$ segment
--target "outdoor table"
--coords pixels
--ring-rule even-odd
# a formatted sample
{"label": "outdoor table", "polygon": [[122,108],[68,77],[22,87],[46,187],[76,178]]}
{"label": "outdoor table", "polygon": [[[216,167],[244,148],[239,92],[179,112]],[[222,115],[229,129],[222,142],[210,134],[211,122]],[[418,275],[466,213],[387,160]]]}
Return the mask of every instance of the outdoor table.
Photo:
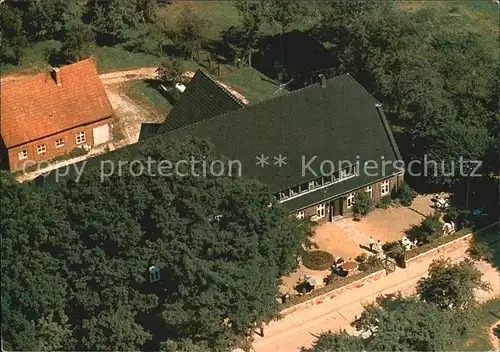
{"label": "outdoor table", "polygon": [[358,263],[353,261],[350,261],[343,264],[342,265],[343,270],[345,270],[347,272],[351,272],[357,269],[358,267]]}

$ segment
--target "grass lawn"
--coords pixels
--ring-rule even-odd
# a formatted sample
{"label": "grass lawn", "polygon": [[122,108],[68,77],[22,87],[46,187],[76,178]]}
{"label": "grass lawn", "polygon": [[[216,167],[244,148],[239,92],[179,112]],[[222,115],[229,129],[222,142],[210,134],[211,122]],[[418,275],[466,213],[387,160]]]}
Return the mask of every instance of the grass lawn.
{"label": "grass lawn", "polygon": [[463,351],[491,351],[493,346],[491,344],[490,338],[488,334],[488,328],[493,324],[500,320],[500,298],[495,298],[479,306],[473,310],[471,320],[473,326],[473,330],[462,341],[458,341],[456,348],[456,350]]}
{"label": "grass lawn", "polygon": [[498,14],[498,4],[489,0],[473,0],[451,1],[412,1],[406,0],[399,3],[402,8],[412,11],[425,7],[444,13],[447,20],[446,25],[451,25],[458,29],[467,29],[484,35],[484,36],[491,46],[493,55],[498,53],[498,40],[500,24]]}
{"label": "grass lawn", "polygon": [[133,100],[144,106],[150,110],[155,112],[164,116],[172,109],[172,106],[168,99],[159,92],[149,80],[137,80],[132,82],[126,94]]}
{"label": "grass lawn", "polygon": [[244,67],[239,69],[235,69],[223,75],[220,80],[224,83],[229,85],[246,97],[250,104],[254,104],[278,96],[278,94],[287,94],[288,92],[286,89],[275,95],[274,94],[279,87],[269,78],[253,68],[249,67]]}
{"label": "grass lawn", "polygon": [[136,54],[119,47],[97,47],[94,53],[100,73],[145,67],[155,67],[160,64],[161,60],[158,56],[137,52]]}

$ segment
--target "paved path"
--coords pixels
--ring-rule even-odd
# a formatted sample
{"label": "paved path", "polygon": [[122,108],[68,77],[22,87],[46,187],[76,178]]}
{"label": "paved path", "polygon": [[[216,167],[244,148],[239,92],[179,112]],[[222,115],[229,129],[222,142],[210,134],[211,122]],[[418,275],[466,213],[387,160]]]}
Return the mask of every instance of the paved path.
{"label": "paved path", "polygon": [[[291,314],[278,321],[271,322],[265,330],[265,338],[255,335],[254,348],[256,352],[289,352],[296,351],[302,346],[310,346],[317,335],[323,331],[345,329],[352,334],[356,331],[348,324],[363,311],[363,304],[372,302],[378,295],[398,292],[407,295],[415,292],[415,286],[419,278],[426,276],[428,267],[433,260],[429,259],[416,265],[411,265],[406,269],[398,268],[396,272],[377,281],[366,284],[362,287],[348,291],[332,299],[327,299],[321,304]],[[497,269],[486,263],[481,262],[476,265],[484,274],[483,279],[490,282],[493,288],[492,292],[478,292],[478,300],[484,301],[492,297],[500,297],[500,275]],[[465,256],[466,245],[446,254],[454,262],[462,260]]]}

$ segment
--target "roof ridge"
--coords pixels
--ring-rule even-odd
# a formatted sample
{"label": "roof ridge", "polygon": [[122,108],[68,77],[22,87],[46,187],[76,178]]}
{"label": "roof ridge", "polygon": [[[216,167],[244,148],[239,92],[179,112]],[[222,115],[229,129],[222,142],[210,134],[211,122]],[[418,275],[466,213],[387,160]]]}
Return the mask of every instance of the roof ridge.
{"label": "roof ridge", "polygon": [[219,89],[220,89],[234,101],[240,105],[241,107],[245,107],[245,104],[228,90],[223,86],[203,68],[199,68],[198,71],[199,71],[206,77],[215,84],[216,84]]}
{"label": "roof ridge", "polygon": [[403,160],[396,142],[393,134],[391,130],[383,109],[381,103],[377,103],[376,105],[375,103],[375,108],[379,117],[381,121],[387,136],[388,137],[392,148],[395,155],[399,160]]}
{"label": "roof ridge", "polygon": [[376,103],[381,104],[379,100],[374,97],[370,92],[349,73],[345,73],[347,74],[342,74],[351,78],[351,80],[355,82],[360,88],[376,101]]}
{"label": "roof ridge", "polygon": [[[276,100],[280,98],[284,98],[296,93],[302,91],[306,89],[315,87],[319,87],[320,85],[319,83],[315,83],[304,87],[290,92],[290,94],[274,97],[249,106],[244,106],[245,109],[251,109],[268,102]],[[206,122],[221,118],[236,111],[240,111],[242,109],[236,109],[238,110],[233,110],[213,117],[205,120],[195,122],[195,123],[188,125],[182,127],[174,130],[162,133],[157,137],[164,135],[174,132],[183,130],[202,123],[206,123]],[[334,80],[348,74],[343,74],[331,78],[328,80]],[[199,71],[201,71],[205,74],[208,74],[204,70],[200,68]],[[224,87],[221,88],[225,90]]]}

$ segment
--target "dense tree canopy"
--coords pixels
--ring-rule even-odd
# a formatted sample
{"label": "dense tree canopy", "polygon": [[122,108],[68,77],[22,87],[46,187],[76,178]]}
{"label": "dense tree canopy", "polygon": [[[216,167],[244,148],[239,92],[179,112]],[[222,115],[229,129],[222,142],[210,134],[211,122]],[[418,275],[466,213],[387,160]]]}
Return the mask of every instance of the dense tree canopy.
{"label": "dense tree canopy", "polygon": [[[302,243],[308,236],[308,226],[286,216],[279,206],[268,207],[272,197],[263,185],[237,177],[175,177],[134,176],[130,173],[112,176],[101,183],[99,170],[89,171],[77,182],[69,180],[50,192],[38,193],[28,186],[2,179],[2,332],[6,348],[18,350],[134,350],[145,348],[170,350],[184,346],[208,347],[212,350],[224,349],[244,340],[254,322],[270,320],[277,312],[276,297],[280,276],[295,268]],[[204,142],[192,141],[186,144],[177,143],[143,147],[138,158],[145,161],[148,155],[157,160],[215,160],[211,147]],[[160,268],[160,281],[150,283],[148,269],[152,266]],[[201,175],[200,164],[195,171]]]}
{"label": "dense tree canopy", "polygon": [[324,11],[324,21],[317,31],[320,38],[331,43],[339,62],[334,74],[350,72],[383,102],[393,124],[401,126],[411,143],[401,146],[407,159],[415,158],[422,159],[425,153],[430,161],[444,162],[446,175],[430,163],[429,180],[441,184],[453,184],[464,178],[456,172],[450,173],[452,162],[458,163],[460,157],[471,160],[486,161],[491,152],[499,142],[498,134],[492,126],[498,124],[498,59],[482,35],[463,28],[458,29],[445,18],[443,13],[425,8],[415,11],[403,11],[393,2],[368,2],[364,1],[344,2],[332,2]]}
{"label": "dense tree canopy", "polygon": [[472,261],[466,260],[456,264],[452,264],[449,260],[442,259],[432,263],[429,269],[429,276],[418,281],[417,292],[424,301],[431,302],[442,308],[451,308],[462,309],[470,307],[476,303],[475,298],[475,291],[480,289],[485,290],[491,289],[489,284],[481,280],[482,274],[474,265]]}

